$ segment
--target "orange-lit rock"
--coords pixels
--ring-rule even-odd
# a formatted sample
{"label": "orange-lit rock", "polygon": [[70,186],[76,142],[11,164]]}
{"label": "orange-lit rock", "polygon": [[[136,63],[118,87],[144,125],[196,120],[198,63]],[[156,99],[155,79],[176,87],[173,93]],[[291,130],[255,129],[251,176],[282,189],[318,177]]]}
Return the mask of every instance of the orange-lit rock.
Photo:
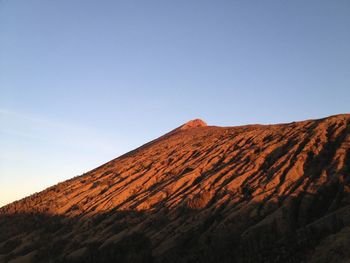
{"label": "orange-lit rock", "polygon": [[[213,127],[198,119],[189,122],[163,136],[101,166],[83,175],[58,184],[38,193],[8,205],[0,209],[0,263],[15,260],[26,262],[83,262],[112,262],[117,258],[121,262],[305,262],[315,262],[326,255],[330,260],[349,260],[349,253],[333,255],[332,250],[323,248],[338,237],[349,240],[350,207],[350,115],[339,115],[321,119],[275,125],[250,125],[235,127]],[[349,241],[339,241],[342,247],[346,247]]]}

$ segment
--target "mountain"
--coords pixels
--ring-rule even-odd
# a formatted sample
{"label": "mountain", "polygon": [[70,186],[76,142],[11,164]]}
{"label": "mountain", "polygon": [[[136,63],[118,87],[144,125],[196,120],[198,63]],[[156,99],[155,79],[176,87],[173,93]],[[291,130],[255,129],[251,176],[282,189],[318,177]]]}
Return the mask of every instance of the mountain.
{"label": "mountain", "polygon": [[337,115],[321,119],[274,125],[250,125],[234,127],[221,127],[209,126],[201,120],[191,121],[168,133],[87,173],[58,184],[38,193],[0,208],[0,262],[214,262],[350,262],[350,115]]}

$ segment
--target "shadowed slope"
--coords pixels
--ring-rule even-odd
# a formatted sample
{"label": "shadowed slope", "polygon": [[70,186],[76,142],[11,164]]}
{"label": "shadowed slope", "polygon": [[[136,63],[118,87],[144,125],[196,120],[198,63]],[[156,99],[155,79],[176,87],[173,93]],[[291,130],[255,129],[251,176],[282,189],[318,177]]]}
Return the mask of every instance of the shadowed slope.
{"label": "shadowed slope", "polygon": [[[115,258],[123,258],[125,262],[211,262],[235,260],[239,262],[297,262],[317,259],[318,243],[331,234],[341,233],[342,238],[349,231],[341,230],[350,224],[350,115],[338,115],[322,119],[276,125],[251,125],[235,127],[219,127],[207,126],[202,120],[194,120],[143,146],[103,165],[83,175],[59,184],[0,209],[0,262],[8,262],[13,259],[24,257],[23,262],[47,262],[48,257],[58,262],[110,262]],[[41,251],[58,241],[62,243],[54,256],[47,256]],[[24,228],[18,227],[23,221],[28,225]],[[46,236],[49,242],[42,242],[41,236]],[[47,225],[54,225],[53,230],[46,230]]]}

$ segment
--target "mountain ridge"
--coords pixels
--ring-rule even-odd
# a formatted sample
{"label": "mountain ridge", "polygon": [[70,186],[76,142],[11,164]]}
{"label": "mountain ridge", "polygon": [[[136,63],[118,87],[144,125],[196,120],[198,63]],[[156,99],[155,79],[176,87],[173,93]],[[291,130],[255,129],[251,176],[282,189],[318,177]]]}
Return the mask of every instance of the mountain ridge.
{"label": "mountain ridge", "polygon": [[[44,244],[34,236],[38,235],[62,241],[53,260],[59,262],[109,262],[118,256],[126,262],[215,262],[219,261],[256,262],[319,262],[320,249],[331,238],[347,236],[350,219],[350,114],[340,114],[321,119],[270,125],[247,125],[232,127],[207,126],[203,121],[188,122],[160,137],[98,167],[83,175],[58,184],[43,191],[0,208],[0,262],[7,262],[25,256],[32,262],[43,262],[49,258],[43,251],[53,243]],[[347,255],[333,255],[330,244],[328,257],[337,260],[347,259]],[[24,229],[14,229],[24,221],[28,226]],[[55,231],[46,229],[42,224],[52,226]],[[23,243],[28,247],[23,253]],[[141,245],[134,240],[143,240]],[[139,248],[143,253],[135,253]],[[69,240],[78,240],[77,244]]]}

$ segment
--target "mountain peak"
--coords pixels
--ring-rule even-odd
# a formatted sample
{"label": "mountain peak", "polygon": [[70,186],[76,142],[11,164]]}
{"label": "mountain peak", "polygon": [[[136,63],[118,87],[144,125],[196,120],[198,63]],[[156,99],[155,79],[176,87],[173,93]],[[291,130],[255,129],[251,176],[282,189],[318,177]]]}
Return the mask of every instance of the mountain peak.
{"label": "mountain peak", "polygon": [[193,119],[195,120],[191,120],[187,122],[181,126],[180,125],[179,129],[184,130],[191,128],[200,127],[206,127],[207,125],[207,123],[200,119]]}

